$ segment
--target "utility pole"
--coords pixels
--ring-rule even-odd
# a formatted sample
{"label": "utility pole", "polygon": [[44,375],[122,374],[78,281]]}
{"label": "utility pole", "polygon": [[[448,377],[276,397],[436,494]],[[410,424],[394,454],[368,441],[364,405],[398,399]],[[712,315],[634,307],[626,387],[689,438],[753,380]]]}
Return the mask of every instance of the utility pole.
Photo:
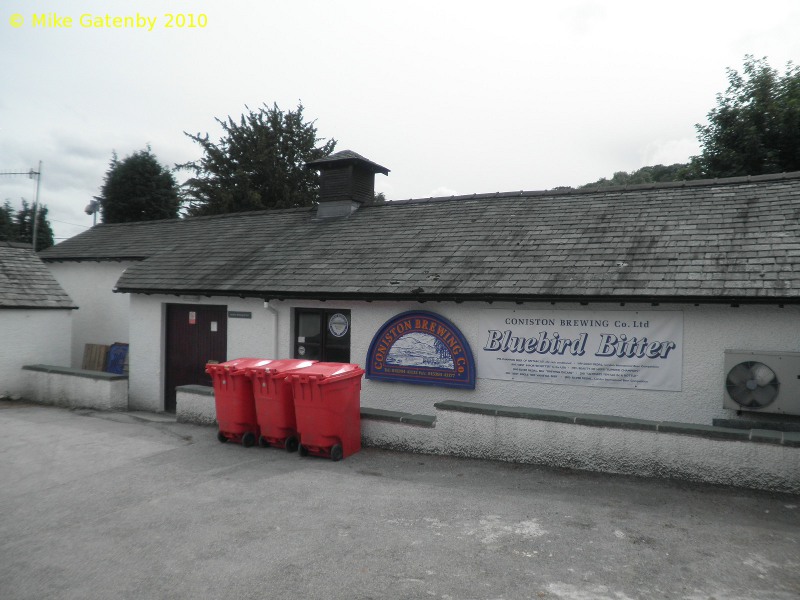
{"label": "utility pole", "polygon": [[36,190],[33,209],[33,222],[32,226],[33,230],[32,237],[32,245],[34,253],[36,252],[37,244],[38,214],[39,196],[42,166],[42,162],[40,159],[38,172],[35,172],[31,168],[30,177],[33,178],[34,172],[36,176]]}
{"label": "utility pole", "polygon": [[26,175],[31,179],[36,178],[36,185],[35,198],[33,203],[32,240],[32,245],[34,252],[36,251],[38,220],[38,210],[42,164],[41,159],[39,162],[38,171],[36,171],[32,168],[28,171],[0,171],[0,175],[7,175],[11,176],[22,175]]}

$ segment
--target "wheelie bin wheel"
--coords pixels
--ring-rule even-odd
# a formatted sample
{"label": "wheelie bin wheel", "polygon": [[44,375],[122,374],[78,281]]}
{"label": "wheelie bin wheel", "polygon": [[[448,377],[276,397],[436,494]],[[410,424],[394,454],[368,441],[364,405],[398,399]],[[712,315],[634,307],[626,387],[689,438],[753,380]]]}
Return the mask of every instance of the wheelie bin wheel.
{"label": "wheelie bin wheel", "polygon": [[293,435],[286,438],[285,443],[285,448],[287,452],[294,452],[298,450],[299,444],[299,438]]}
{"label": "wheelie bin wheel", "polygon": [[258,440],[258,444],[261,448],[265,448],[269,446],[269,442],[263,436],[259,436]]}
{"label": "wheelie bin wheel", "polygon": [[254,445],[256,441],[255,435],[251,432],[247,432],[242,435],[241,444],[245,447],[250,447]]}
{"label": "wheelie bin wheel", "polygon": [[299,445],[299,455],[302,457],[307,457],[309,453],[308,449],[304,446],[303,445]]}
{"label": "wheelie bin wheel", "polygon": [[331,460],[335,462],[341,460],[343,457],[343,450],[341,444],[336,444],[331,447],[330,456]]}
{"label": "wheelie bin wheel", "polygon": [[218,431],[217,438],[220,443],[224,443],[228,442],[228,439],[222,431]]}

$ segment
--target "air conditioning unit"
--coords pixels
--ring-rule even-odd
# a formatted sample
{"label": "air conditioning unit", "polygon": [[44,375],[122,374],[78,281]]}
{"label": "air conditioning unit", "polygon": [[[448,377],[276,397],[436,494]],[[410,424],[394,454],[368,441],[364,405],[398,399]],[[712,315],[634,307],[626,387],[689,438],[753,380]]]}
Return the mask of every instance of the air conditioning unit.
{"label": "air conditioning unit", "polygon": [[800,415],[800,352],[760,352],[736,350],[725,350],[725,361],[724,407],[728,409],[750,411],[762,413],[778,413],[790,415]]}

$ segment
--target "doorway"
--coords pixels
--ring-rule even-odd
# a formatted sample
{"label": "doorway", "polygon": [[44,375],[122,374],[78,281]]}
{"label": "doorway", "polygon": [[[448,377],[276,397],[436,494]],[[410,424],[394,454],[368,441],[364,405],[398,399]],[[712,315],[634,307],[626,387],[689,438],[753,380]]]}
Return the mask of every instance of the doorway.
{"label": "doorway", "polygon": [[205,365],[210,361],[223,362],[227,360],[227,306],[208,305],[169,304],[166,306],[165,377],[164,411],[174,413],[176,409],[176,398],[175,387],[183,385],[199,385],[210,386],[212,381],[209,375],[205,373]]}
{"label": "doorway", "polygon": [[350,363],[350,341],[351,337],[350,316],[350,311],[341,309],[299,309],[295,310],[295,335],[293,347],[293,357],[320,361]]}

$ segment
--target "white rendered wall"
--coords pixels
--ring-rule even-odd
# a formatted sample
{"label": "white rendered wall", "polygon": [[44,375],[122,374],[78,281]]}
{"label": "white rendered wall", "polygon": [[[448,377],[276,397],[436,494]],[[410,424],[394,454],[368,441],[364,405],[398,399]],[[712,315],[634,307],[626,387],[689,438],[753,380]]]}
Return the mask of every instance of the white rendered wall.
{"label": "white rendered wall", "polygon": [[[682,392],[589,387],[505,381],[477,378],[475,391],[364,380],[360,399],[363,406],[428,415],[435,414],[434,403],[447,400],[464,401],[656,420],[711,425],[713,418],[736,418],[736,412],[722,408],[723,359],[725,349],[781,351],[800,351],[800,307],[706,305],[702,306],[667,304],[661,305],[593,303],[586,307],[576,303],[509,305],[494,303],[491,308],[523,309],[527,311],[556,310],[682,311],[684,316],[683,371]],[[438,313],[458,327],[469,343],[477,360],[485,340],[479,328],[480,313],[491,306],[485,303],[348,302],[274,301],[269,303],[278,313],[277,352],[273,351],[273,315],[261,301],[214,297],[202,299],[135,295],[131,301],[131,361],[130,383],[132,408],[163,410],[163,306],[167,303],[226,304],[229,310],[252,311],[253,319],[228,319],[228,359],[244,357],[290,358],[294,308],[351,309],[351,361],[364,367],[368,349],[374,335],[387,320],[406,310],[423,310]]]}
{"label": "white rendered wall", "polygon": [[85,344],[100,344],[109,345],[115,342],[129,342],[129,317],[130,297],[126,294],[117,294],[112,291],[125,269],[133,263],[129,262],[47,262],[47,267],[79,308],[74,313],[72,324],[71,367],[81,368]]}
{"label": "white rendered wall", "polygon": [[9,309],[1,309],[0,314],[0,396],[20,396],[25,391],[27,378],[22,370],[23,365],[38,364],[48,364],[56,366],[70,366],[70,341],[73,310],[29,309],[25,310]]}
{"label": "white rendered wall", "polygon": [[131,313],[129,375],[129,404],[132,410],[164,411],[165,324],[166,304],[225,305],[228,311],[252,312],[251,319],[228,318],[227,360],[244,357],[263,358],[274,358],[274,316],[261,300],[222,297],[204,298],[189,296],[132,295],[130,301]]}
{"label": "white rendered wall", "polygon": [[482,347],[486,341],[478,327],[481,312],[488,308],[523,309],[529,313],[539,310],[557,310],[682,311],[684,316],[683,373],[682,391],[674,392],[592,387],[505,381],[477,378],[475,391],[364,380],[361,396],[362,406],[429,415],[435,414],[434,403],[447,400],[454,400],[646,419],[711,425],[713,418],[736,418],[736,412],[722,408],[724,349],[800,351],[800,307],[705,305],[701,306],[669,304],[654,306],[643,304],[593,303],[586,307],[576,303],[533,303],[522,305],[495,303],[454,303],[324,302],[273,301],[271,305],[279,309],[279,351],[282,357],[291,356],[291,307],[339,308],[351,310],[351,362],[365,366],[367,352],[373,336],[387,320],[406,310],[423,310],[440,314],[459,328],[469,343],[477,362]]}

